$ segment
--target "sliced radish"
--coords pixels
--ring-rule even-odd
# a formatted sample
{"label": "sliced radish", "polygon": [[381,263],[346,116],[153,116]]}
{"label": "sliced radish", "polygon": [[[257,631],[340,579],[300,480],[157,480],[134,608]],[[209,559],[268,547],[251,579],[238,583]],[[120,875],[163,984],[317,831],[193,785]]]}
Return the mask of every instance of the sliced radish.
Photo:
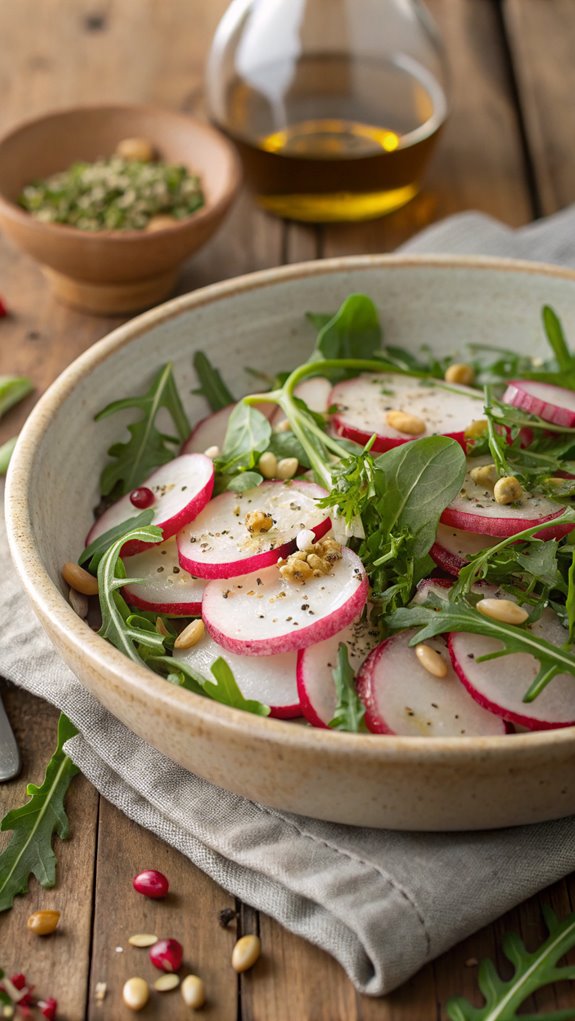
{"label": "sliced radish", "polygon": [[211,666],[222,654],[232,670],[236,681],[244,698],[256,700],[270,706],[270,715],[279,718],[289,718],[302,716],[296,682],[296,670],[297,652],[289,652],[276,655],[251,657],[239,655],[223,650],[207,633],[196,646],[186,650],[174,650],[174,658],[195,670],[208,679],[212,679]]}
{"label": "sliced radish", "polygon": [[294,388],[294,395],[304,401],[310,410],[317,413],[325,413],[330,405],[330,397],[332,390],[332,383],[324,377],[318,376],[305,379]]}
{"label": "sliced radish", "polygon": [[548,383],[531,380],[514,380],[509,382],[502,399],[504,403],[518,407],[528,413],[533,414],[551,423],[568,428],[575,428],[575,391]]}
{"label": "sliced radish", "polygon": [[[181,454],[202,453],[215,445],[222,449],[230,416],[237,405],[233,403],[207,416],[199,421],[184,444],[181,450]],[[254,406],[271,421],[277,412],[277,404],[265,402]]]}
{"label": "sliced radish", "polygon": [[429,552],[436,564],[450,574],[457,576],[459,572],[469,561],[470,557],[497,544],[498,539],[486,535],[463,531],[459,529],[439,524],[436,535],[436,540]]}
{"label": "sliced radish", "polygon": [[417,630],[411,629],[393,636],[376,647],[365,662],[357,678],[357,690],[366,707],[366,722],[369,729],[375,733],[430,737],[471,736],[488,736],[505,734],[505,726],[502,720],[476,703],[461,685],[450,662],[446,643],[440,637],[428,639],[425,643],[441,656],[447,667],[447,675],[442,678],[435,677],[422,666],[409,642]]}
{"label": "sliced radish", "polygon": [[[303,529],[311,529],[319,539],[331,528],[331,521],[325,510],[318,506],[317,501],[327,495],[326,491],[316,484],[305,481],[293,480],[288,482],[268,481],[243,493],[225,492],[214,498],[198,516],[178,534],[178,551],[181,565],[193,575],[205,578],[228,578],[260,570],[273,564],[295,550],[297,534]],[[251,534],[246,524],[246,514],[261,510],[272,515],[273,524],[269,531]]]}
{"label": "sliced radish", "polygon": [[464,433],[471,421],[479,417],[483,406],[481,394],[471,388],[453,385],[446,387],[431,381],[423,381],[413,377],[390,373],[365,373],[353,379],[338,383],[330,393],[329,405],[337,405],[339,410],[333,416],[333,426],[338,434],[363,445],[375,434],[374,451],[384,451],[420,437],[399,431],[387,424],[387,413],[393,411],[403,411],[415,416],[425,424],[425,431],[419,435],[447,435],[465,447]]}
{"label": "sliced radish", "polygon": [[334,716],[336,707],[336,693],[333,672],[337,662],[339,643],[347,644],[349,660],[352,669],[356,674],[365,658],[378,642],[380,635],[379,630],[370,625],[366,617],[356,621],[330,638],[302,650],[298,653],[297,668],[297,686],[303,714],[313,726],[325,728]]}
{"label": "sliced radish", "polygon": [[124,559],[127,577],[142,579],[138,584],[124,586],[122,590],[125,599],[132,606],[147,610],[176,615],[193,616],[201,614],[201,605],[205,582],[194,578],[180,566],[177,551],[176,539],[172,538],[160,544],[148,546],[143,552]]}
{"label": "sliced radish", "polygon": [[215,641],[229,651],[244,655],[271,655],[305,647],[328,638],[345,627],[359,615],[366,601],[368,588],[366,573],[361,560],[349,549],[343,548],[343,557],[334,564],[329,574],[312,578],[304,586],[283,580],[276,566],[232,579],[210,581],[205,588],[202,611],[205,624]]}
{"label": "sliced radish", "polygon": [[[152,507],[154,513],[152,524],[162,529],[164,540],[173,536],[199,513],[211,498],[214,482],[214,468],[211,460],[200,454],[178,456],[152,473],[140,488],[146,487],[154,493],[155,501]],[[126,521],[140,513],[130,500],[128,493],[105,511],[95,523],[87,536],[86,545],[108,530]],[[123,548],[123,556],[131,556],[148,548],[148,543],[137,540],[128,542]]]}
{"label": "sliced radish", "polygon": [[450,579],[436,578],[426,578],[419,582],[415,593],[411,601],[410,605],[421,605],[426,602],[430,594],[436,595],[439,599],[448,599],[448,590],[451,589],[454,583]]}
{"label": "sliced radish", "polygon": [[[494,536],[507,537],[525,529],[549,522],[563,513],[564,509],[542,495],[526,495],[517,503],[505,505],[496,503],[493,493],[493,489],[476,483],[472,479],[470,473],[472,469],[491,462],[487,456],[468,460],[469,469],[460,492],[443,512],[440,519],[443,524],[471,532]],[[558,538],[568,533],[572,526],[564,525],[544,529],[537,535],[542,538]]]}
{"label": "sliced radish", "polygon": [[[458,676],[477,703],[506,720],[534,731],[575,725],[575,678],[567,673],[557,675],[532,703],[523,703],[523,697],[539,671],[539,662],[528,653],[514,653],[497,659],[479,663],[478,658],[502,648],[500,641],[485,636],[466,633],[449,634],[449,651]],[[538,620],[525,629],[557,646],[563,645],[567,638],[567,632],[554,612],[547,607]],[[508,594],[501,592],[505,598],[511,598]]]}

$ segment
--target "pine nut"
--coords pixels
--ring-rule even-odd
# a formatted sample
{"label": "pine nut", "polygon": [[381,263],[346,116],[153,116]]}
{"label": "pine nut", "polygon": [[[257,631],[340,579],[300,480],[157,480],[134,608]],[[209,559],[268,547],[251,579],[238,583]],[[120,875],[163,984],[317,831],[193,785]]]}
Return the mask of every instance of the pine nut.
{"label": "pine nut", "polygon": [[84,595],[90,596],[98,594],[98,583],[96,578],[83,568],[73,562],[66,562],[61,569],[61,573],[64,580],[71,588]]}
{"label": "pine nut", "polygon": [[475,440],[480,438],[487,432],[488,424],[485,419],[481,419],[477,420],[473,420],[467,428],[465,429],[464,434],[465,439],[471,440]]}
{"label": "pine nut", "polygon": [[129,937],[128,942],[131,945],[140,948],[146,948],[152,946],[159,941],[157,935],[146,933],[138,933]]}
{"label": "pine nut", "polygon": [[522,624],[528,619],[529,613],[522,607],[508,599],[490,598],[485,598],[476,603],[476,609],[480,611],[483,615],[503,623],[514,624],[518,625]]}
{"label": "pine nut", "polygon": [[232,956],[232,966],[236,972],[241,973],[253,967],[260,956],[261,952],[261,942],[257,935],[250,934],[242,937],[237,941],[233,949]]}
{"label": "pine nut", "polygon": [[181,994],[185,1004],[195,1010],[199,1009],[204,1005],[206,998],[204,981],[196,975],[187,975],[184,979],[181,985]]}
{"label": "pine nut", "polygon": [[454,363],[446,369],[444,376],[445,381],[451,383],[465,385],[469,385],[473,383],[475,377],[475,373],[473,367],[465,363]]}
{"label": "pine nut", "polygon": [[180,983],[180,979],[178,975],[173,973],[166,973],[154,981],[154,989],[160,992],[166,992],[177,988]]}
{"label": "pine nut", "polygon": [[293,457],[281,459],[277,464],[276,475],[277,479],[286,480],[293,478],[297,471],[299,466],[299,462],[297,458]]}
{"label": "pine nut", "polygon": [[414,415],[398,410],[391,410],[386,413],[386,419],[387,423],[391,428],[409,435],[422,435],[426,430],[426,426],[424,421],[420,418]]}
{"label": "pine nut", "polygon": [[505,476],[498,480],[494,487],[494,499],[498,504],[505,505],[519,501],[524,496],[524,490],[517,478],[513,476]]}
{"label": "pine nut", "polygon": [[78,592],[73,588],[69,588],[69,601],[71,606],[75,612],[81,619],[87,618],[89,606],[87,597],[83,594]]}
{"label": "pine nut", "polygon": [[143,1009],[147,1003],[149,998],[149,987],[147,982],[143,979],[139,977],[132,977],[125,982],[122,994],[125,1005],[133,1011],[137,1012]]}
{"label": "pine nut", "polygon": [[155,626],[157,633],[164,637],[170,637],[170,633],[162,617],[158,616],[155,622]]}
{"label": "pine nut", "polygon": [[329,574],[331,569],[331,564],[314,553],[310,553],[307,557],[307,562],[314,572],[318,571],[322,574]]}
{"label": "pine nut", "polygon": [[53,910],[43,910],[35,912],[28,917],[27,922],[27,928],[31,930],[36,935],[43,936],[52,934],[57,928],[60,918],[60,912]]}
{"label": "pine nut", "polygon": [[204,451],[204,455],[213,460],[219,456],[220,452],[220,448],[216,445],[212,445]]}
{"label": "pine nut", "polygon": [[174,643],[174,647],[178,649],[187,649],[192,647],[199,643],[205,633],[205,626],[202,619],[198,619],[193,621],[179,634]]}
{"label": "pine nut", "polygon": [[496,482],[498,481],[498,472],[496,466],[493,464],[487,464],[471,469],[470,474],[472,481],[481,486],[494,487]]}
{"label": "pine nut", "polygon": [[274,427],[274,432],[278,433],[282,433],[287,432],[291,430],[291,426],[289,421],[286,417],[277,423]]}
{"label": "pine nut", "polygon": [[447,676],[448,670],[447,664],[438,652],[428,645],[424,644],[418,644],[415,648],[415,653],[419,662],[428,673],[438,678],[443,678]]}
{"label": "pine nut", "polygon": [[262,476],[267,479],[273,479],[276,477],[277,463],[277,457],[270,451],[266,451],[260,458],[258,462],[258,469]]}
{"label": "pine nut", "polygon": [[116,147],[115,154],[122,159],[130,161],[149,162],[153,160],[155,156],[155,150],[150,140],[142,137],[129,137],[121,140]]}

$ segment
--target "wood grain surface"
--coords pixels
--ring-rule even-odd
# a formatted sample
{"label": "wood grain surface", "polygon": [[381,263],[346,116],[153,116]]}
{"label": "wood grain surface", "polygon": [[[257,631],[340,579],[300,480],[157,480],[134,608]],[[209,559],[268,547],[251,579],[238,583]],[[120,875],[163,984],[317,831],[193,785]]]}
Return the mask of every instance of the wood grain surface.
{"label": "wood grain surface", "polygon": [[[121,985],[132,973],[154,978],[145,952],[128,946],[130,934],[149,931],[182,939],[187,967],[205,979],[209,1000],[200,1016],[230,1021],[446,1021],[445,1002],[452,995],[465,994],[478,1004],[477,959],[490,954],[505,967],[499,947],[502,932],[513,927],[533,947],[543,936],[540,907],[543,898],[564,914],[575,907],[575,880],[565,880],[479,932],[425,968],[398,991],[378,1001],[359,996],[338,965],[329,956],[228,895],[178,853],[107,804],[81,776],[74,781],[68,801],[73,839],[58,846],[58,886],[46,892],[32,881],[29,895],[0,918],[0,965],[10,973],[23,969],[41,994],[57,996],[63,1021],[114,1021],[133,1016],[121,1003]],[[348,253],[389,251],[434,220],[465,209],[479,209],[516,227],[540,213],[550,213],[575,201],[575,4],[566,0],[428,0],[445,39],[452,80],[452,113],[422,193],[409,205],[386,219],[360,225],[305,227],[270,219],[243,193],[222,231],[185,269],[179,288],[183,291],[267,266]],[[202,69],[210,38],[226,3],[221,0],[0,0],[0,95],[0,131],[45,110],[104,100],[148,101],[195,113],[202,113]],[[2,241],[0,245],[0,292],[9,306],[11,315],[0,322],[0,373],[28,373],[41,394],[63,367],[121,320],[92,319],[55,303],[37,266]],[[0,788],[1,812],[23,802],[26,782],[39,780],[55,742],[57,714],[52,708],[4,683],[1,690],[23,753],[22,778]],[[143,867],[158,867],[170,877],[172,891],[166,903],[155,903],[134,895],[130,878]],[[252,972],[238,978],[229,965],[235,936],[247,932],[259,932],[264,954]],[[41,906],[62,910],[61,931],[42,942],[26,932],[26,916]],[[177,994],[156,994],[141,1016],[162,1019],[191,1017]],[[539,995],[531,1011],[575,1007],[575,990],[556,987]],[[36,398],[30,397],[0,424],[0,442],[17,431]],[[228,907],[238,912],[228,930],[218,924],[218,911]],[[108,994],[101,1005],[93,997],[97,982],[106,982]]]}

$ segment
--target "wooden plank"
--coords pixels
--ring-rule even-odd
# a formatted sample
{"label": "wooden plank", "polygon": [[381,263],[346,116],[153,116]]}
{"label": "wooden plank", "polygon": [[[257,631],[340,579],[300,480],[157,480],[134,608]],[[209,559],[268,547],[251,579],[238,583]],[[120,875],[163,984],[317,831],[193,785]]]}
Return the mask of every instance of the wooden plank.
{"label": "wooden plank", "polygon": [[573,59],[575,48],[575,18],[572,0],[503,0],[503,9],[510,47],[541,213],[549,214],[575,201],[575,181],[573,175],[575,156],[575,63]]}
{"label": "wooden plank", "polygon": [[401,210],[384,218],[364,224],[330,226],[325,228],[324,256],[390,251],[428,225],[454,213],[469,209],[480,210],[514,226],[527,222],[532,214],[525,175],[521,143],[504,48],[501,44],[497,6],[490,0],[429,0],[429,5],[444,39],[451,75],[451,111],[420,194]]}
{"label": "wooden plank", "polygon": [[[0,965],[8,975],[23,971],[40,996],[54,996],[59,1002],[59,1015],[70,1021],[81,1021],[84,1015],[84,1000],[88,977],[94,867],[94,820],[97,813],[98,793],[81,775],[73,780],[66,803],[71,827],[71,838],[65,842],[56,839],[54,845],[58,861],[56,887],[46,891],[32,878],[28,896],[17,897],[12,911],[0,915]],[[21,749],[23,760],[21,777],[0,787],[0,815],[26,802],[25,788],[28,782],[41,783],[48,760],[56,746],[57,711],[48,704],[0,681],[0,693]],[[55,934],[42,940],[27,931],[26,920],[31,913],[42,908],[61,911],[60,927]],[[9,834],[1,834],[0,848],[8,842]]]}

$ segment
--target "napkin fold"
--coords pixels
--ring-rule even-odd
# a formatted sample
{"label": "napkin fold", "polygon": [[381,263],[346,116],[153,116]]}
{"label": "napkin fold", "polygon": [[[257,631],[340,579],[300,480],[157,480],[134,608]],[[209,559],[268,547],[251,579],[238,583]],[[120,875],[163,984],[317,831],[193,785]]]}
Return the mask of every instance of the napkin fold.
{"label": "napkin fold", "polygon": [[[218,788],[179,767],[125,728],[88,693],[58,656],[34,618],[11,564],[3,520],[0,524],[0,674],[64,711],[81,732],[66,745],[67,753],[102,794],[131,818],[176,848],[233,895],[272,916],[290,930],[325,949],[339,961],[359,991],[375,996],[390,992],[431,959],[527,897],[575,869],[575,819],[485,833],[416,834],[348,827],[297,816],[259,805]],[[482,253],[575,265],[575,207],[516,231],[477,213],[464,213],[429,229],[403,247],[404,252]]]}

